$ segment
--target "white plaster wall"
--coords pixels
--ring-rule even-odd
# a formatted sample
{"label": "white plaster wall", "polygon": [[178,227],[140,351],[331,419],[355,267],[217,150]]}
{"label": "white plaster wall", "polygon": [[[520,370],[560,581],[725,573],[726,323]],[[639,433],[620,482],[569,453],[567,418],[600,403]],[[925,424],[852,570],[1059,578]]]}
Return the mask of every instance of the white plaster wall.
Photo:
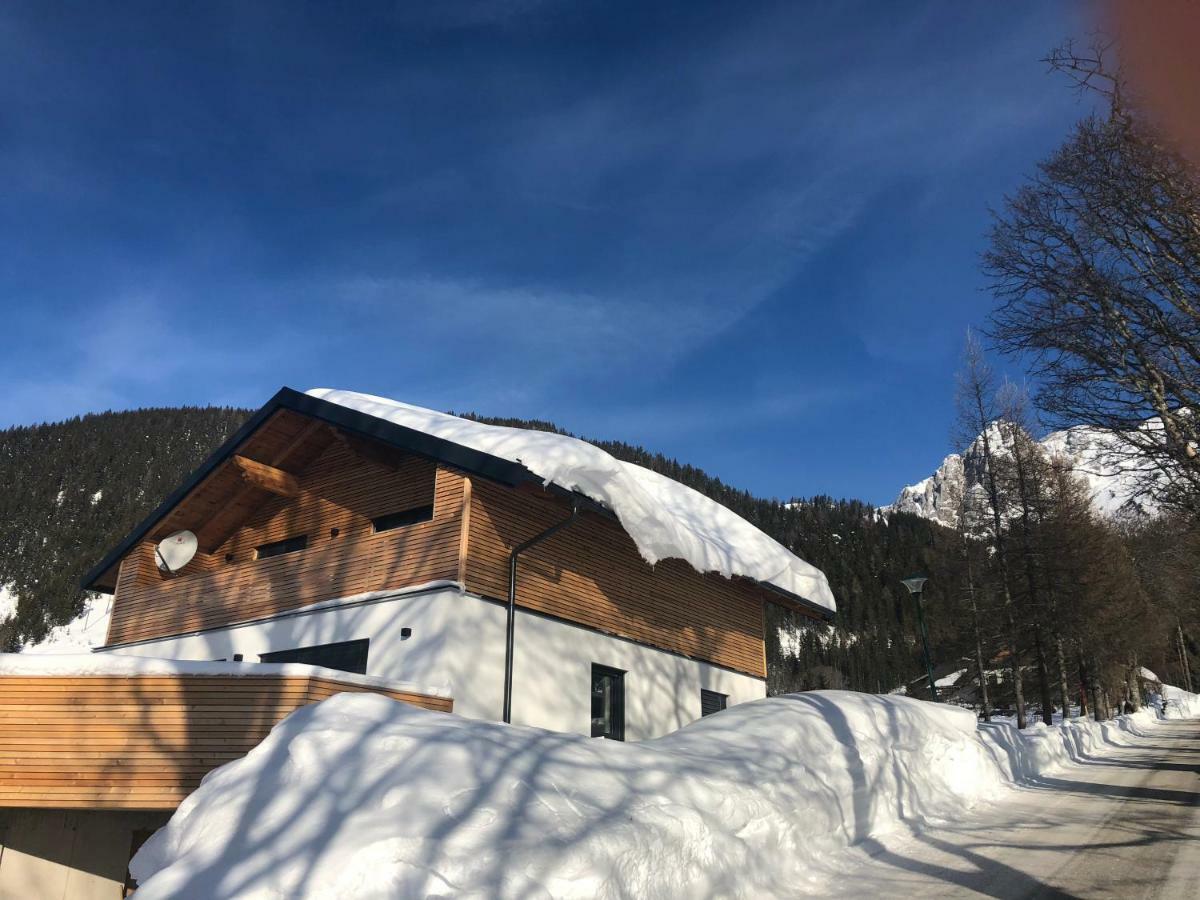
{"label": "white plaster wall", "polygon": [[[426,592],[400,595],[374,602],[322,609],[302,615],[287,615],[249,624],[119,648],[118,653],[191,660],[232,659],[234,654],[242,654],[245,662],[258,662],[260,653],[366,638],[370,640],[366,674],[444,691],[454,699],[455,712],[473,718],[499,718],[502,706],[504,653],[504,608],[447,586]],[[402,638],[399,632],[405,627],[413,629],[410,638]]]}
{"label": "white plaster wall", "polygon": [[[331,608],[193,635],[118,648],[122,654],[198,660],[227,659],[240,652],[248,663],[271,651],[364,638],[370,639],[367,674],[447,691],[454,700],[454,712],[468,717],[498,720],[502,717],[505,608],[449,586],[422,593],[401,595],[369,603]],[[626,740],[641,740],[666,734],[700,717],[700,688],[728,694],[730,705],[765,696],[765,681],[535,615],[518,611],[515,640],[513,723],[589,735],[591,666],[594,662],[625,671]],[[413,629],[409,639],[399,637],[403,626]]]}
{"label": "white plaster wall", "polygon": [[591,734],[591,665],[595,663],[625,671],[625,740],[641,740],[661,736],[701,717],[701,688],[729,695],[728,705],[765,697],[765,681],[532,614],[517,615],[514,663],[513,722],[580,734]]}

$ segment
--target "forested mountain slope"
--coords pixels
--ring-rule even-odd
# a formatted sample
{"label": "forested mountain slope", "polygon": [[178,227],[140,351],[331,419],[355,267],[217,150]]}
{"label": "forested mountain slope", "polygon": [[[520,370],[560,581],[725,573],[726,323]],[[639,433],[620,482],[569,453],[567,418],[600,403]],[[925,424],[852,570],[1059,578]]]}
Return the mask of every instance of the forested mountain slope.
{"label": "forested mountain slope", "polygon": [[0,642],[6,650],[42,638],[51,626],[66,623],[81,610],[83,597],[77,586],[83,573],[175,488],[218,445],[248,417],[248,410],[185,407],[93,414],[57,423],[0,430],[0,583],[19,598],[15,617],[0,626]]}
{"label": "forested mountain slope", "polygon": [[[0,627],[0,640],[8,650],[42,637],[49,627],[69,621],[82,607],[78,578],[246,419],[250,411],[219,408],[177,408],[91,415],[54,424],[0,431],[0,520],[6,524],[0,539],[0,582],[20,599],[15,617]],[[882,520],[867,503],[821,497],[786,504],[740,491],[696,468],[623,442],[594,441],[616,457],[644,465],[681,482],[726,505],[827,573],[840,609],[835,626],[804,631],[784,653],[774,639],[767,648],[772,690],[839,685],[873,691],[889,689],[918,675],[911,607],[898,580],[915,571],[936,570],[948,547],[945,529],[920,517],[900,514]],[[487,418],[492,423],[556,430],[551,423]],[[776,609],[769,628],[772,639],[791,614]],[[937,605],[939,585],[930,583],[929,600]]]}

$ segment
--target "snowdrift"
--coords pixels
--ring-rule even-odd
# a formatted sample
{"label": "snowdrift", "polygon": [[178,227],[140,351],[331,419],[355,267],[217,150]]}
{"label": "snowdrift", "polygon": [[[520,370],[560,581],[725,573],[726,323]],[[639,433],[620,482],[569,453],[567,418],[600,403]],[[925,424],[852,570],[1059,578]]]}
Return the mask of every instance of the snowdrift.
{"label": "snowdrift", "polygon": [[792,896],[823,885],[833,853],[887,832],[961,816],[963,811],[1073,760],[1085,759],[1152,727],[1152,710],[1106,723],[1082,722],[1020,733],[1010,725],[977,726],[972,712],[907,698],[832,691],[791,695],[739,705],[655,741],[622,744],[423,711],[376,696],[344,694],[294,712],[245,758],[215,770],[133,860],[132,871],[143,883],[138,897],[602,897]]}
{"label": "snowdrift", "polygon": [[595,445],[564,435],[519,428],[489,425],[375,396],[349,391],[321,388],[307,391],[311,396],[519,464],[542,479],[601,503],[613,512],[634,541],[642,557],[652,565],[665,558],[682,558],[700,572],[718,572],[727,577],[740,575],[775,586],[834,612],[836,605],[824,573],[798,557],[734,512],[685,485],[638,465],[620,461]]}
{"label": "snowdrift", "polygon": [[1177,687],[1169,685],[1163,685],[1163,697],[1167,702],[1164,718],[1195,718],[1200,717],[1200,694],[1192,693]]}

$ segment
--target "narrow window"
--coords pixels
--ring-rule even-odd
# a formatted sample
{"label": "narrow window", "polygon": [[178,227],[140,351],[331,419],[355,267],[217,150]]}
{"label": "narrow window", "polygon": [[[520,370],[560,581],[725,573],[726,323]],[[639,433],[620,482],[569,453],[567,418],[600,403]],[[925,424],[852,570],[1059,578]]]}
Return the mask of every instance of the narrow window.
{"label": "narrow window", "polygon": [[381,532],[426,521],[430,521],[433,517],[433,505],[426,505],[381,516],[373,520],[374,532]]}
{"label": "narrow window", "polygon": [[591,736],[624,741],[624,672],[619,670],[593,663],[591,683]]}
{"label": "narrow window", "polygon": [[710,715],[723,710],[727,708],[728,695],[709,690],[701,689],[701,709],[702,717]]}
{"label": "narrow window", "polygon": [[302,535],[258,546],[256,550],[256,559],[264,559],[305,549],[307,545],[307,535]]}
{"label": "narrow window", "polygon": [[301,663],[360,674],[366,674],[369,640],[364,639],[349,641],[271,652],[260,655],[260,661],[266,663]]}

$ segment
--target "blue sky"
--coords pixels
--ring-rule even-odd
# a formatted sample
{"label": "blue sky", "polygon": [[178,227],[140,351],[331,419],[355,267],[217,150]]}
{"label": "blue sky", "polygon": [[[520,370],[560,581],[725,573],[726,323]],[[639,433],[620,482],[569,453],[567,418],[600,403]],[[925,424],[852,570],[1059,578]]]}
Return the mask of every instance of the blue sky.
{"label": "blue sky", "polygon": [[279,385],[349,387],[436,408],[550,419],[578,433],[645,444],[765,496],[832,494],[888,503],[903,484],[925,477],[949,450],[953,375],[966,327],[983,322],[990,302],[977,268],[989,214],[1082,115],[1079,99],[1038,62],[1061,38],[1087,35],[1084,6],[1039,3],[507,3],[293,4],[4,4],[0,9],[0,293],[4,311],[0,425],[52,420],[88,411],[189,403],[259,406]]}

